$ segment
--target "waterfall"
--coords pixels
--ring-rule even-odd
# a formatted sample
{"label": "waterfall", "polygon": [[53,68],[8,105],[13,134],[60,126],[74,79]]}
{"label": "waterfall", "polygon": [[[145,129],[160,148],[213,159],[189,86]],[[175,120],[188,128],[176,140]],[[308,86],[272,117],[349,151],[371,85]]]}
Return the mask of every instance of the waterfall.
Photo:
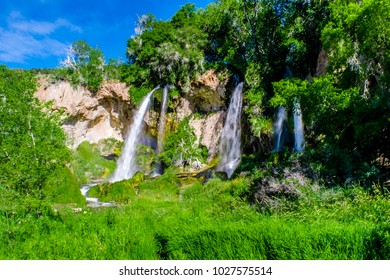
{"label": "waterfall", "polygon": [[275,147],[274,151],[276,152],[280,152],[280,151],[283,147],[283,139],[282,139],[285,121],[287,120],[287,113],[284,107],[280,106],[277,109],[276,113],[276,117],[274,123],[274,137]]}
{"label": "waterfall", "polygon": [[304,137],[304,131],[302,119],[302,114],[299,101],[295,100],[294,105],[293,113],[294,117],[294,126],[295,144],[294,148],[297,152],[301,152],[303,151],[305,146]]}
{"label": "waterfall", "polygon": [[[163,95],[161,109],[159,121],[158,132],[157,154],[161,154],[163,147],[163,143],[165,131],[165,115],[167,110],[168,96],[168,89],[169,89],[168,85],[166,85],[163,90]],[[161,162],[157,162],[155,167],[154,174],[161,174],[163,170],[162,171],[162,166]]]}
{"label": "waterfall", "polygon": [[225,124],[222,131],[221,139],[219,151],[219,161],[217,166],[217,170],[226,172],[229,179],[240,162],[241,156],[241,121],[242,99],[243,82],[241,82],[235,89],[232,95],[228,110],[226,119]]}
{"label": "waterfall", "polygon": [[117,166],[115,171],[113,175],[109,181],[114,182],[130,178],[137,172],[136,155],[136,151],[137,145],[141,139],[141,134],[143,126],[143,120],[146,113],[149,107],[154,91],[160,87],[158,86],[146,95],[142,101],[142,102],[134,117],[133,123],[130,125],[122,153],[118,160]]}

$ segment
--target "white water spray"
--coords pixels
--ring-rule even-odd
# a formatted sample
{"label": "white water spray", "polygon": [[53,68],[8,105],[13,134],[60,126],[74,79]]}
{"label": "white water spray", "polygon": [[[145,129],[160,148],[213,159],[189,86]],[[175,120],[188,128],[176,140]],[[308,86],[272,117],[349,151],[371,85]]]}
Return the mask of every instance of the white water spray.
{"label": "white water spray", "polygon": [[134,117],[134,122],[130,125],[129,129],[121,156],[119,157],[116,169],[113,175],[109,181],[114,182],[130,178],[138,171],[138,167],[136,163],[136,148],[141,139],[141,134],[143,126],[143,120],[146,113],[149,107],[154,91],[160,87],[158,86],[150,92],[148,94],[143,100],[139,108]]}
{"label": "white water spray", "polygon": [[283,132],[284,124],[287,119],[287,113],[284,107],[281,106],[277,108],[276,114],[276,118],[274,124],[274,135],[275,147],[274,151],[276,152],[280,152],[280,151],[283,147],[282,136]]}
{"label": "white water spray", "polygon": [[294,128],[295,140],[295,144],[294,148],[297,152],[301,152],[303,151],[305,146],[304,137],[304,129],[302,119],[302,113],[300,107],[300,103],[296,100],[294,103],[294,108],[293,112],[294,118]]}
{"label": "white water spray", "polygon": [[225,123],[222,132],[219,153],[219,161],[216,170],[226,172],[229,179],[237,167],[240,162],[241,156],[241,119],[242,103],[242,99],[243,81],[235,88],[229,106]]}
{"label": "white water spray", "polygon": [[94,198],[89,196],[88,193],[90,189],[91,188],[96,185],[98,184],[96,183],[90,183],[92,184],[88,184],[81,187],[80,190],[82,194],[86,199],[87,203],[87,206],[96,208],[99,207],[111,207],[115,206],[115,204],[108,202],[101,202],[97,199],[99,198]]}

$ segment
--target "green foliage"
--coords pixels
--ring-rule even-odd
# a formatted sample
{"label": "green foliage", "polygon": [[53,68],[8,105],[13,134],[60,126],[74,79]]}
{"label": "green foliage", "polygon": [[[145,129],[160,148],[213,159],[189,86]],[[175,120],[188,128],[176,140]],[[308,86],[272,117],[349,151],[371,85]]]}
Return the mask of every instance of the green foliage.
{"label": "green foliage", "polygon": [[26,195],[39,198],[43,198],[44,194],[42,191],[45,187],[46,183],[58,170],[63,169],[66,163],[70,158],[70,152],[65,145],[65,135],[59,126],[59,116],[47,110],[47,106],[38,102],[33,96],[37,86],[36,80],[31,73],[17,70],[9,70],[1,65],[0,70],[0,143],[0,183],[6,187],[14,190],[21,195]]}
{"label": "green foliage", "polygon": [[322,46],[321,39],[321,32],[324,27],[329,21],[329,3],[332,1],[324,0],[315,0],[311,1],[277,1],[275,2],[285,3],[285,9],[283,12],[284,19],[283,20],[285,25],[283,29],[284,37],[283,45],[289,50],[286,58],[286,64],[295,77],[303,78],[316,73],[317,59]]}
{"label": "green foliage", "polygon": [[389,41],[390,29],[388,25],[388,20],[390,4],[388,1],[380,1],[366,0],[361,2],[351,1],[333,1],[330,6],[331,12],[331,19],[322,32],[322,40],[326,49],[329,51],[329,69],[338,76],[341,81],[350,83],[355,86],[359,85],[364,90],[371,90],[375,84],[369,81],[375,76],[382,80],[389,65],[388,60],[390,54],[387,46]]}
{"label": "green foliage", "polygon": [[[382,119],[374,119],[367,116],[368,112],[372,112],[373,108],[364,98],[358,88],[352,87],[345,89],[341,89],[337,83],[337,79],[330,75],[327,75],[322,77],[314,78],[309,82],[297,79],[286,79],[273,83],[275,95],[270,100],[271,107],[282,106],[294,109],[294,102],[300,101],[304,121],[307,127],[311,127],[308,135],[308,139],[313,145],[315,155],[312,159],[317,159],[327,166],[329,172],[343,181],[355,173],[356,179],[363,178],[360,174],[365,168],[363,162],[373,160],[376,154],[369,154],[373,151],[373,145],[383,150],[384,149],[373,143],[373,135],[378,136],[378,140],[383,137],[377,134],[380,129],[386,126]],[[377,178],[381,177],[375,176],[371,178]]]}
{"label": "green foliage", "polygon": [[[85,209],[80,213],[74,213],[64,208],[55,213],[48,207],[36,200],[24,201],[17,200],[14,193],[0,185],[0,234],[0,259],[7,259],[180,259],[266,259],[271,260],[312,259],[353,259],[389,259],[388,242],[389,238],[388,221],[390,210],[387,194],[370,194],[358,186],[347,189],[320,189],[302,188],[299,199],[293,200],[281,199],[275,209],[268,214],[256,212],[247,202],[251,186],[248,180],[240,178],[225,182],[218,179],[214,179],[205,184],[199,182],[180,188],[177,176],[170,174],[165,174],[158,178],[145,180],[141,173],[131,179],[110,184],[106,183],[90,190],[103,195],[102,200],[114,199],[121,202],[116,208],[102,209]],[[14,197],[14,204],[7,202],[10,197]]]}
{"label": "green foliage", "polygon": [[71,163],[75,174],[81,184],[89,183],[94,180],[101,179],[107,179],[114,170],[116,166],[115,162],[106,159],[101,156],[96,144],[92,144],[85,141],[80,144],[77,148],[74,154],[74,159]]}
{"label": "green foliage", "polygon": [[52,203],[61,204],[74,203],[78,205],[85,205],[85,199],[82,195],[80,191],[80,186],[76,176],[66,167],[56,169],[45,182],[43,193],[45,198]]}
{"label": "green foliage", "polygon": [[389,127],[388,117],[390,113],[389,100],[389,78],[387,74],[389,70],[389,41],[390,29],[388,23],[390,1],[376,1],[366,0],[358,3],[354,1],[335,1],[330,5],[331,13],[331,19],[322,32],[322,40],[329,55],[329,70],[336,78],[341,88],[359,88],[360,98],[355,98],[355,111],[349,121],[354,124],[356,147],[370,162],[381,155],[390,156],[388,147]]}
{"label": "green foliage", "polygon": [[270,101],[270,105],[275,108],[279,106],[283,106],[287,108],[294,108],[294,104],[295,100],[300,100],[301,95],[304,95],[306,91],[308,85],[307,81],[293,78],[295,79],[284,79],[278,82],[273,82],[273,86],[275,94],[273,98]]}
{"label": "green foliage", "polygon": [[[368,232],[364,229],[357,230],[354,226],[347,226],[340,224],[327,222],[323,225],[319,224],[303,225],[275,219],[266,218],[250,224],[235,222],[230,222],[218,227],[205,225],[195,229],[187,224],[183,225],[180,231],[175,227],[166,235],[159,238],[168,240],[165,249],[169,259],[191,259],[200,260],[225,259],[234,260],[241,259],[250,260],[254,259],[275,260],[345,259],[364,259],[365,248],[363,244]],[[215,248],[213,251],[208,248]]]}
{"label": "green foliage", "polygon": [[136,159],[137,167],[138,165],[140,171],[146,174],[150,174],[154,169],[154,163],[156,162],[157,158],[155,154],[153,149],[148,146],[147,146],[140,144],[138,146],[137,144],[136,155]]}
{"label": "green foliage", "polygon": [[67,58],[62,62],[63,66],[52,71],[51,79],[54,83],[60,80],[67,80],[74,86],[80,85],[88,88],[91,92],[96,93],[100,87],[104,79],[108,80],[111,79],[120,79],[121,77],[119,70],[122,67],[120,62],[114,60],[110,60],[109,64],[105,65],[105,60],[102,52],[100,49],[91,47],[86,41],[80,40],[74,42],[67,51]]}
{"label": "green foliage", "polygon": [[129,88],[129,92],[131,99],[135,104],[140,105],[143,99],[152,89],[146,86],[142,86],[138,87],[136,86],[132,86]]}
{"label": "green foliage", "polygon": [[246,65],[245,52],[245,46],[240,43],[245,41],[247,36],[245,27],[243,29],[243,15],[238,1],[221,1],[218,3],[213,3],[208,6],[203,16],[203,29],[208,36],[208,42],[205,47],[205,55],[206,61],[214,66],[225,67],[227,66],[233,70],[238,70],[243,74]]}
{"label": "green foliage", "polygon": [[179,188],[178,190],[179,181],[176,175],[170,173],[166,173],[158,177],[151,180],[145,180],[145,175],[139,172],[137,172],[132,178],[112,183],[106,183],[94,186],[89,191],[88,195],[92,197],[97,197],[101,201],[106,202],[113,201],[116,203],[129,203],[140,200],[163,201],[174,201],[177,199]]}
{"label": "green foliage", "polygon": [[138,184],[133,178],[128,180],[119,182],[112,183],[106,182],[106,183],[94,186],[89,190],[88,194],[89,196],[99,198],[100,201],[105,202],[110,202],[114,201],[119,204],[125,203],[129,203],[136,198],[136,188]]}
{"label": "green foliage", "polygon": [[[390,2],[386,0],[247,1],[223,0],[211,4],[204,11],[191,4],[184,5],[169,21],[159,21],[152,15],[140,16],[135,36],[128,41],[127,51],[128,65],[114,60],[105,66],[102,52],[81,40],[73,44],[64,68],[49,71],[53,79],[64,80],[97,91],[103,79],[122,79],[129,83],[131,99],[136,105],[157,84],[172,84],[176,90],[170,93],[172,97],[188,92],[191,81],[207,66],[245,79],[244,110],[252,132],[258,138],[271,134],[272,126],[271,116],[277,106],[285,106],[291,115],[295,103],[300,101],[305,127],[306,150],[301,154],[292,153],[243,155],[240,176],[232,180],[211,179],[206,184],[192,178],[191,184],[180,185],[185,180],[169,172],[157,178],[147,178],[141,172],[128,180],[91,187],[89,195],[104,201],[116,201],[116,207],[111,209],[84,209],[79,214],[66,207],[55,212],[50,204],[84,205],[77,183],[108,177],[116,163],[101,158],[99,146],[83,143],[79,146],[69,169],[70,151],[65,148],[65,135],[59,128],[59,116],[49,111],[32,96],[36,89],[35,71],[12,71],[0,66],[0,259],[389,259],[389,225],[390,208],[388,191],[381,182],[388,179],[388,161],[390,157],[390,77],[389,24]],[[204,161],[207,154],[199,145],[187,118],[167,132],[161,158],[167,170],[186,167]],[[267,183],[284,184],[293,188],[294,196],[280,195],[273,189],[272,202],[264,209],[255,204],[256,196],[267,187]],[[139,145],[137,162],[145,172],[150,172],[156,159],[152,149]],[[286,177],[293,167],[300,168],[301,174],[314,180]],[[326,53],[321,64],[327,64],[326,74],[317,67],[318,55],[322,47]],[[106,152],[119,149],[111,139],[100,148]],[[175,103],[170,103],[170,110],[175,111]]]}
{"label": "green foliage", "polygon": [[390,243],[389,245],[390,239],[390,229],[388,223],[382,223],[375,227],[374,229],[371,236],[367,241],[368,245],[368,258],[371,259],[386,260],[390,259]]}
{"label": "green foliage", "polygon": [[206,35],[200,29],[198,24],[196,24],[198,16],[194,5],[188,4],[182,7],[174,16],[170,22],[157,21],[152,15],[145,15],[139,18],[136,37],[129,39],[127,52],[130,65],[126,81],[140,87],[146,86],[153,87],[158,84],[167,83],[178,86],[184,90],[188,90],[190,80],[203,71],[203,55],[202,48],[205,43]]}
{"label": "green foliage", "polygon": [[251,125],[251,129],[253,134],[259,137],[263,134],[270,134],[272,129],[272,120],[267,117],[264,112],[266,95],[264,89],[262,85],[262,81],[261,76],[262,71],[261,67],[257,64],[253,63],[249,63],[246,73],[245,77],[245,81],[249,88],[245,93],[244,97],[246,102],[244,109],[245,113],[249,116],[249,121]]}
{"label": "green foliage", "polygon": [[[387,172],[384,163],[390,156],[389,135],[390,104],[388,92],[390,86],[388,40],[389,30],[387,24],[389,1],[325,1],[321,0],[305,1],[246,1],[224,0],[210,4],[204,11],[190,4],[183,6],[168,22],[159,21],[152,15],[140,17],[137,35],[128,41],[128,67],[125,75],[127,82],[133,84],[131,91],[134,100],[139,100],[157,84],[171,83],[184,93],[188,90],[189,79],[193,79],[203,66],[234,74],[245,80],[245,117],[253,135],[259,138],[261,149],[266,151],[272,130],[272,117],[276,106],[286,106],[290,113],[295,109],[294,103],[300,102],[304,120],[307,145],[315,150],[312,159],[336,176],[360,176],[360,167],[365,172],[364,162],[382,172]],[[379,158],[384,158],[382,166],[373,164]],[[166,164],[173,164],[168,158]],[[256,142],[246,139],[251,144]]]}
{"label": "green foliage", "polygon": [[118,81],[122,79],[122,73],[124,70],[124,62],[123,62],[120,60],[118,60],[110,59],[108,63],[109,64],[104,65],[104,70],[103,72],[104,76],[104,80],[113,80]]}
{"label": "green foliage", "polygon": [[190,166],[194,163],[200,162],[204,162],[204,159],[201,147],[196,142],[196,137],[191,126],[190,126],[188,116],[182,120],[174,131],[168,132],[167,136],[164,142],[163,152],[159,155],[163,162],[168,166],[173,166],[183,168],[187,166]]}
{"label": "green foliage", "polygon": [[74,53],[74,58],[75,62],[73,72],[77,75],[81,85],[85,86],[91,90],[92,92],[96,92],[99,88],[103,80],[103,72],[104,60],[102,52],[97,48],[93,48],[84,41],[77,41],[72,44],[72,46]]}

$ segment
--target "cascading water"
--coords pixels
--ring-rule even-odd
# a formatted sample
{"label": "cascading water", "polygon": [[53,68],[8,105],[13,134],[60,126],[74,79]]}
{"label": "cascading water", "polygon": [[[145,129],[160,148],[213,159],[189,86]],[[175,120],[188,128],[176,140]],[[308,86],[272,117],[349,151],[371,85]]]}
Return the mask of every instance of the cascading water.
{"label": "cascading water", "polygon": [[154,91],[160,87],[158,86],[150,92],[148,94],[143,100],[139,108],[134,117],[134,122],[130,125],[123,150],[121,156],[119,157],[116,169],[113,175],[109,181],[114,182],[130,178],[138,171],[137,168],[138,168],[135,160],[136,154],[136,148],[141,139],[141,134],[143,126],[143,120],[146,113],[149,107]]}
{"label": "cascading water", "polygon": [[243,82],[239,83],[233,93],[229,106],[228,110],[225,124],[222,131],[219,153],[219,161],[216,170],[226,172],[229,179],[240,162],[241,156],[241,120],[242,102],[242,98]]}
{"label": "cascading water", "polygon": [[[169,87],[170,86],[166,85],[163,90],[163,94],[161,110],[159,121],[158,132],[157,155],[161,153],[163,148],[163,143],[165,131],[165,116],[167,109],[168,97],[168,93]],[[162,166],[161,162],[157,162],[155,168],[154,173],[157,174],[161,174],[163,170],[162,171]]]}
{"label": "cascading water", "polygon": [[283,139],[282,139],[285,121],[287,120],[287,113],[285,108],[281,106],[277,108],[276,114],[276,118],[274,124],[274,137],[275,147],[274,151],[276,152],[280,152],[280,151],[283,147]]}
{"label": "cascading water", "polygon": [[293,116],[294,114],[294,126],[295,144],[294,148],[297,152],[301,152],[303,151],[305,146],[304,137],[304,129],[302,119],[302,114],[299,101],[295,100],[294,105]]}
{"label": "cascading water", "polygon": [[99,198],[94,198],[89,196],[88,193],[90,189],[91,188],[96,185],[98,184],[96,183],[90,183],[92,184],[88,184],[81,187],[80,190],[83,196],[86,198],[87,204],[90,207],[112,207],[116,205],[114,203],[106,202],[101,202],[97,199]]}

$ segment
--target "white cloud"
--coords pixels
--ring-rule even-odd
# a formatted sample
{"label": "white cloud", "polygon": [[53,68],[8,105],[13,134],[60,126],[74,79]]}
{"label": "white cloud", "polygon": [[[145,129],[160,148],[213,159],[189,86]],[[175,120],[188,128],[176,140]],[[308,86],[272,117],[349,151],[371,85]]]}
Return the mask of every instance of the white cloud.
{"label": "white cloud", "polygon": [[64,27],[72,31],[81,32],[80,28],[63,19],[58,19],[54,22],[39,21],[27,20],[23,20],[13,21],[8,24],[9,27],[15,31],[24,32],[41,35],[48,35],[54,32],[59,28]]}
{"label": "white cloud", "polygon": [[67,44],[58,40],[54,39],[54,35],[60,29],[64,29],[69,32],[81,32],[81,28],[64,19],[60,18],[53,22],[29,20],[24,19],[21,14],[17,12],[13,12],[10,16],[5,28],[0,28],[0,62],[4,62],[25,63],[30,58],[38,57],[59,56],[63,55]]}

